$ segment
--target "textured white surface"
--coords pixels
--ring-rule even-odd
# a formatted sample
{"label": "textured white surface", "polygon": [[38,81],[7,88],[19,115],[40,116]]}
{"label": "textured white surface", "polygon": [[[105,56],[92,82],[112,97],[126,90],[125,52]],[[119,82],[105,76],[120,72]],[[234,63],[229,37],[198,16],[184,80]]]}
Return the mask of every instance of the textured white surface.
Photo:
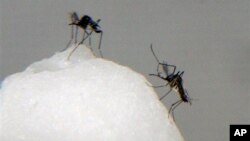
{"label": "textured white surface", "polygon": [[107,60],[95,58],[92,54],[89,49],[84,46],[80,46],[78,50],[73,55],[70,61],[66,60],[67,56],[72,48],[70,48],[64,52],[56,54],[50,58],[31,64],[25,71],[8,77],[3,83],[0,93],[0,126],[0,141],[84,141],[179,141],[183,141],[182,137],[173,121],[168,118],[168,114],[166,108],[162,105],[157,96],[152,88],[146,85],[147,81],[143,76],[126,67],[121,66]]}

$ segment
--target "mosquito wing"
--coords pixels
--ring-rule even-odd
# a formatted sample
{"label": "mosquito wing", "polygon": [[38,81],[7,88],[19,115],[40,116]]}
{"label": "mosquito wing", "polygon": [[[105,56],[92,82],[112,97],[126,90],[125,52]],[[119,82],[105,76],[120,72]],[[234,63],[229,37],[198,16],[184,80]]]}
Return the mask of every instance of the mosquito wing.
{"label": "mosquito wing", "polygon": [[79,18],[76,12],[72,12],[74,13],[70,13],[72,23],[75,23],[79,21]]}

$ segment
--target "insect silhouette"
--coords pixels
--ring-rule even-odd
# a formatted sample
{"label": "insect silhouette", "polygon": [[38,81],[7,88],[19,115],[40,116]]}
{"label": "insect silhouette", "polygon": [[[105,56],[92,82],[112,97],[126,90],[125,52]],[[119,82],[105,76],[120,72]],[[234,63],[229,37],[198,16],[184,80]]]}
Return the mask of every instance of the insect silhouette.
{"label": "insect silhouette", "polygon": [[[150,76],[155,76],[167,82],[165,85],[155,86],[151,86],[157,88],[167,86],[169,85],[170,90],[159,99],[161,100],[165,98],[173,89],[177,92],[180,97],[180,100],[177,101],[172,104],[169,110],[169,114],[173,113],[172,114],[174,120],[175,119],[174,114],[174,112],[175,108],[179,106],[182,102],[186,102],[190,104],[191,105],[192,100],[189,95],[186,89],[184,89],[183,85],[183,81],[182,77],[184,73],[184,71],[180,72],[179,70],[176,74],[175,72],[176,70],[176,66],[174,65],[170,65],[166,63],[161,63],[155,54],[151,43],[150,49],[151,47],[151,51],[154,56],[154,57],[158,63],[157,68],[157,74],[150,74]],[[166,76],[167,77],[162,76],[160,71],[159,70],[160,66],[162,66],[164,72]],[[173,69],[173,70],[170,74],[169,71],[169,67],[172,67]]]}
{"label": "insect silhouette", "polygon": [[[74,13],[71,13],[71,22],[72,23],[68,24],[72,26],[71,37],[71,38],[66,48],[67,49],[71,43],[74,38],[75,38],[75,43],[77,43],[78,26],[84,30],[83,34],[83,38],[77,45],[70,53],[68,57],[68,61],[69,60],[74,51],[75,51],[81,43],[82,45],[84,41],[88,38],[89,38],[89,43],[91,47],[91,36],[93,32],[99,34],[100,34],[98,49],[102,58],[101,45],[103,33],[100,26],[99,27],[99,22],[102,20],[98,19],[97,21],[92,20],[91,16],[85,15],[79,20],[78,16],[76,12],[72,12]],[[75,35],[74,34],[74,26],[76,26]],[[91,49],[92,51],[92,48]]]}

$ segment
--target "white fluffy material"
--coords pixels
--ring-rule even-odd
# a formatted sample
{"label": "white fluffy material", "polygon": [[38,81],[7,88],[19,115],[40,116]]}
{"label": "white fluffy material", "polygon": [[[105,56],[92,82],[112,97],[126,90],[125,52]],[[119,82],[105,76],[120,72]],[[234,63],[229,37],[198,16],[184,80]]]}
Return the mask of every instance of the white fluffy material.
{"label": "white fluffy material", "polygon": [[7,77],[3,83],[0,92],[0,140],[3,141],[183,141],[182,137],[173,121],[168,118],[167,110],[159,100],[153,89],[145,83],[148,83],[145,77],[128,68],[107,60],[96,58],[86,46],[81,45],[78,50],[74,53],[68,62],[67,57],[72,48],[60,53],[56,53],[53,57],[31,64],[25,71]]}

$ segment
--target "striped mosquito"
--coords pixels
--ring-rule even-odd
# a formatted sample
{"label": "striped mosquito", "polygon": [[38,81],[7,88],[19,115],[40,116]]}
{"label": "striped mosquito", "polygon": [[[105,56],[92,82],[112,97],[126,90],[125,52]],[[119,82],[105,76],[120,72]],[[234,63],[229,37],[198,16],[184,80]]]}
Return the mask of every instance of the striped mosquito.
{"label": "striped mosquito", "polygon": [[[156,88],[168,86],[169,84],[169,91],[160,98],[160,100],[164,99],[172,90],[175,90],[180,97],[180,100],[177,101],[172,104],[169,110],[169,114],[173,113],[172,114],[174,120],[174,112],[175,108],[179,106],[182,102],[187,102],[191,105],[192,100],[188,94],[187,90],[183,88],[183,81],[182,77],[184,73],[184,71],[180,72],[179,70],[176,74],[176,66],[174,65],[170,65],[166,63],[161,63],[155,54],[151,43],[150,49],[151,47],[151,51],[154,56],[154,57],[158,63],[157,68],[157,74],[150,74],[150,76],[155,76],[167,82],[165,85],[155,86],[151,86]],[[166,76],[165,77],[161,75],[161,73],[159,70],[160,67],[162,67],[163,71],[164,72]],[[173,69],[173,70],[170,74],[169,69],[171,66]]]}
{"label": "striped mosquito", "polygon": [[[71,13],[71,22],[72,23],[68,24],[72,26],[71,37],[71,38],[68,44],[67,45],[66,49],[68,48],[71,43],[73,39],[75,39],[75,43],[77,43],[77,41],[78,27],[82,28],[84,30],[83,34],[83,38],[82,39],[77,45],[70,53],[68,57],[68,61],[69,60],[74,51],[75,51],[81,43],[82,45],[84,41],[88,38],[89,38],[89,44],[91,48],[91,36],[93,32],[99,34],[100,34],[98,49],[102,58],[101,45],[101,43],[103,34],[103,30],[102,32],[100,25],[99,27],[99,22],[102,20],[98,19],[97,21],[92,20],[91,16],[85,15],[79,20],[78,16],[76,12],[72,12],[74,13]],[[74,33],[74,26],[76,27],[75,32],[75,36]],[[92,51],[92,48],[91,49]]]}

